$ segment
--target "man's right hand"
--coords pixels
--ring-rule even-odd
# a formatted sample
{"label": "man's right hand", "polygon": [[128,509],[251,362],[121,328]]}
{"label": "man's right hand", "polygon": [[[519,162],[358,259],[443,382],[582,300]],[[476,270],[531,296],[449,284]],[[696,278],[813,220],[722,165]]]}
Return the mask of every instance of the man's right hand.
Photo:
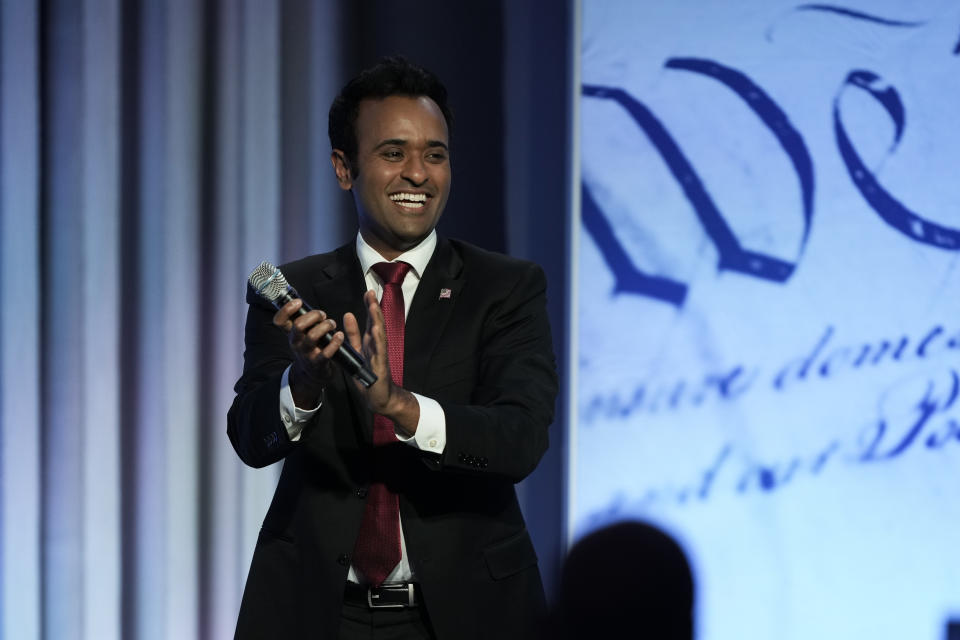
{"label": "man's right hand", "polygon": [[[320,310],[312,310],[298,317],[294,314],[302,307],[302,300],[294,299],[279,309],[273,317],[273,324],[287,332],[290,345],[296,360],[290,372],[289,382],[295,405],[301,408],[313,408],[319,404],[323,388],[334,376],[334,364],[330,361],[345,339],[342,331],[336,331],[336,323]],[[333,337],[329,344],[322,346],[321,337],[330,332]]]}

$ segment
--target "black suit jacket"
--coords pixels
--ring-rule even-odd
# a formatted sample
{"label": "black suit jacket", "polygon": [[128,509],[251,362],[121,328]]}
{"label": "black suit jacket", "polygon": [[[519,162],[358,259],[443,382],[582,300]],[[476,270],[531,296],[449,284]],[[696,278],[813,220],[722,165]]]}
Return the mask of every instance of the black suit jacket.
{"label": "black suit jacket", "polygon": [[[363,513],[367,486],[376,478],[388,482],[399,495],[406,547],[438,638],[532,638],[545,605],[535,553],[516,498],[514,484],[530,473],[546,450],[558,385],[545,302],[546,280],[539,266],[440,237],[408,311],[405,339],[404,388],[438,400],[445,413],[447,441],[443,455],[430,454],[403,443],[377,448],[371,447],[373,418],[350,379],[341,373],[324,391],[322,407],[296,443],[290,441],[279,415],[280,378],[292,358],[285,333],[272,325],[273,308],[250,293],[243,370],[228,417],[229,438],[243,462],[258,468],[284,459],[282,474],[256,546],[238,618],[237,638],[335,638],[350,558]],[[361,297],[366,287],[353,243],[331,253],[309,257],[281,267],[286,277],[306,301],[342,323],[343,313],[353,311],[363,328],[366,316]]]}

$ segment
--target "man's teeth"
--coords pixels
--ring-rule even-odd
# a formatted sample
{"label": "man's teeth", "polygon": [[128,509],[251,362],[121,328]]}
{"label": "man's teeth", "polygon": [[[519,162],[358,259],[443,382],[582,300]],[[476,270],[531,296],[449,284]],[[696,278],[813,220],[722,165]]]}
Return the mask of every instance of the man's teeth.
{"label": "man's teeth", "polygon": [[390,199],[399,205],[409,209],[422,208],[427,199],[426,194],[400,193],[390,195]]}

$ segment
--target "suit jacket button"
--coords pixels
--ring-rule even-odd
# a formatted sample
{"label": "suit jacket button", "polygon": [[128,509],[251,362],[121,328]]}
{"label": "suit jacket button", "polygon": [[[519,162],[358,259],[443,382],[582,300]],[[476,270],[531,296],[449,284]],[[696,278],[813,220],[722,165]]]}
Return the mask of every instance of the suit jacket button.
{"label": "suit jacket button", "polygon": [[341,566],[349,566],[350,560],[349,555],[344,553],[338,556],[337,561]]}
{"label": "suit jacket button", "polygon": [[367,489],[363,487],[357,489],[356,493],[357,497],[362,499],[366,497],[368,493]]}

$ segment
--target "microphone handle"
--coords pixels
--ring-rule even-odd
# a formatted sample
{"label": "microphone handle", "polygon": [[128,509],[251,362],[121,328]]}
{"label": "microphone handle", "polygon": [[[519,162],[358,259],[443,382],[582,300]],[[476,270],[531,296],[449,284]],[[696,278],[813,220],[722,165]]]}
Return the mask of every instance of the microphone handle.
{"label": "microphone handle", "polygon": [[[377,376],[368,368],[364,359],[348,342],[344,341],[331,359],[368,388],[377,381]],[[275,305],[277,309],[294,299],[300,298],[291,287],[291,291],[281,294]],[[312,308],[303,300],[302,305],[295,314],[299,317],[306,314]],[[329,332],[321,336],[320,340],[325,347],[334,338]]]}

